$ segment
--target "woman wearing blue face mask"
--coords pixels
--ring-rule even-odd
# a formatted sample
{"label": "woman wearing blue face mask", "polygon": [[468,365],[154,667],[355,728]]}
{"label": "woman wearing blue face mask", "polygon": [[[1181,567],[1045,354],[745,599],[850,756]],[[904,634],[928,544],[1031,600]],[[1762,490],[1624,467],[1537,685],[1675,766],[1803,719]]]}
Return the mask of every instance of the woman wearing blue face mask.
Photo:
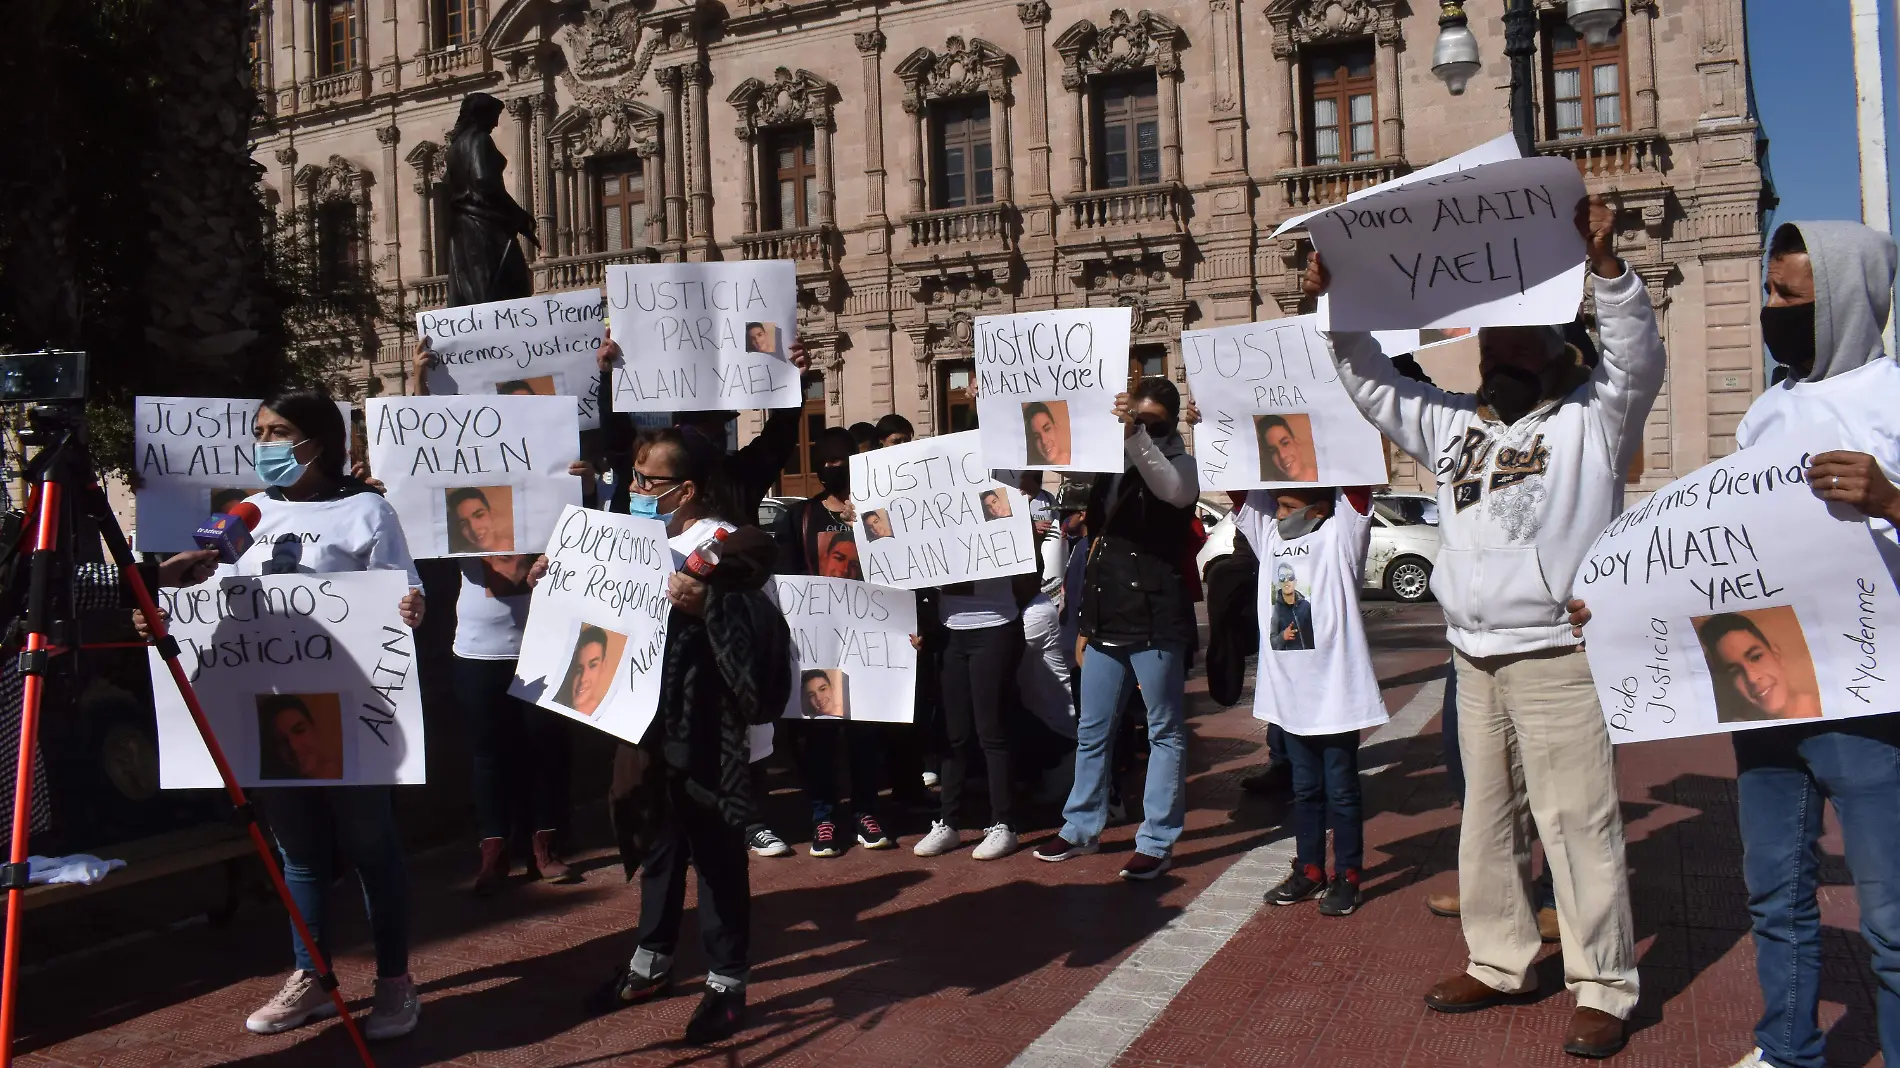
{"label": "woman wearing blue face mask", "polygon": [[[394,509],[370,486],[345,474],[348,452],[348,425],[332,397],[318,389],[284,393],[261,406],[253,423],[257,472],[269,488],[249,499],[261,512],[252,547],[234,565],[237,574],[331,573],[389,569],[405,572],[412,587],[401,603],[403,620],[413,628],[422,621],[421,584]],[[369,1039],[390,1039],[413,1031],[420,1015],[415,985],[408,972],[409,892],[406,869],[389,786],[306,786],[256,790],[280,850],[286,883],[320,944],[326,940],[336,843],[350,855],[363,887],[377,960],[373,1008],[362,1029]],[[292,934],[297,968],[279,993],[247,1019],[246,1029],[259,1034],[276,1034],[333,1014],[332,1001],[319,985],[305,946]]]}

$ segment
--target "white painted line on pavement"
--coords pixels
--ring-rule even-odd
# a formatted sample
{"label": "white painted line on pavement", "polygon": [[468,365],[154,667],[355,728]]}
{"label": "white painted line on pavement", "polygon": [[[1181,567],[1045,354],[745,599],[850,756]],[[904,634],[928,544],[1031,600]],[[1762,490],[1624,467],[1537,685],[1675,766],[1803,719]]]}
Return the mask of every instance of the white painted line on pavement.
{"label": "white painted line on pavement", "polygon": [[[1090,993],[1013,1061],[1011,1068],[1109,1068],[1162,1013],[1183,988],[1263,906],[1262,897],[1285,877],[1293,859],[1294,844],[1290,834],[1256,846],[1235,862],[1177,916],[1152,935]],[[1415,736],[1441,707],[1444,694],[1443,679],[1429,680],[1388,722],[1362,742],[1362,747]],[[1391,765],[1362,772],[1363,776],[1377,774]]]}

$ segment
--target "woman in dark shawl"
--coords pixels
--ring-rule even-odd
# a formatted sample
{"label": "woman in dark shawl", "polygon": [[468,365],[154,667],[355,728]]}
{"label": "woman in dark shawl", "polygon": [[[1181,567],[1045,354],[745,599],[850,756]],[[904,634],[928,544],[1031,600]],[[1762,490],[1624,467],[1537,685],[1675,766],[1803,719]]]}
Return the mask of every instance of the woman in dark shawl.
{"label": "woman in dark shawl", "polygon": [[503,184],[507,162],[490,137],[502,111],[502,101],[477,91],[465,97],[448,146],[445,168],[449,199],[449,252],[448,304],[453,307],[531,296],[532,284],[525,257],[515,238],[518,233],[537,245],[532,215],[513,200]]}

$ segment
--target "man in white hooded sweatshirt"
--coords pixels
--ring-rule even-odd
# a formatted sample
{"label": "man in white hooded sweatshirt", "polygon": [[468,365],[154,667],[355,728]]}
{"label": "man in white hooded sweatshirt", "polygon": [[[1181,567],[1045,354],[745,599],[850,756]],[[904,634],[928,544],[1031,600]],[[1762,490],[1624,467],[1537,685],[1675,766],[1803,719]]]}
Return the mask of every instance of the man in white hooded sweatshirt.
{"label": "man in white hooded sweatshirt", "polygon": [[[1638,990],[1625,849],[1610,742],[1588,666],[1564,613],[1572,577],[1595,536],[1621,511],[1625,475],[1664,377],[1665,351],[1646,288],[1614,254],[1614,209],[1596,197],[1579,203],[1576,218],[1593,275],[1602,358],[1590,371],[1555,326],[1481,330],[1479,395],[1452,394],[1401,376],[1368,333],[1336,332],[1329,335],[1342,382],[1368,420],[1437,476],[1442,546],[1430,586],[1446,617],[1457,671],[1460,748],[1467,779],[1459,857],[1462,921],[1471,962],[1466,971],[1436,984],[1424,998],[1430,1008],[1451,1014],[1489,1008],[1533,992],[1537,980],[1530,968],[1541,944],[1532,892],[1529,812],[1535,819],[1555,885],[1566,985],[1578,1001],[1563,1047],[1574,1056],[1607,1057],[1621,1049]],[[1323,291],[1331,280],[1316,254],[1305,278],[1309,296]]]}
{"label": "man in white hooded sweatshirt", "polygon": [[[1754,1031],[1756,1046],[1735,1068],[1824,1068],[1826,1036],[1818,1022],[1823,953],[1817,886],[1824,800],[1833,802],[1841,827],[1845,856],[1856,885],[1862,928],[1877,981],[1876,1020],[1885,1063],[1900,1066],[1900,714],[1774,727],[1733,734],[1745,879],[1764,1013]],[[1898,257],[1893,239],[1857,222],[1784,223],[1771,238],[1761,325],[1770,353],[1790,374],[1755,400],[1737,429],[1737,445],[1784,444],[1814,450],[1807,477],[1816,496],[1848,505],[1867,516],[1871,534],[1891,573],[1900,579],[1900,490],[1900,365],[1882,347]],[[1587,605],[1571,601],[1572,621],[1579,626],[1588,619]]]}

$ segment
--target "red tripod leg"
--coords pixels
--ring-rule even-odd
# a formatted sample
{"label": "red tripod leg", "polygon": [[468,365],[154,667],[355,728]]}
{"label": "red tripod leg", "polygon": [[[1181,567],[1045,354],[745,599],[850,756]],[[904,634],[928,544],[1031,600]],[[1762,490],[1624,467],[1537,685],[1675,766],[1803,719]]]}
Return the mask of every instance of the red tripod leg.
{"label": "red tripod leg", "polygon": [[54,553],[57,545],[60,487],[50,480],[35,489],[28,506],[28,521],[35,529],[28,620],[29,630],[21,659],[22,693],[20,737],[9,861],[0,877],[7,890],[7,921],[3,968],[0,972],[0,1066],[11,1065],[15,1022],[19,947],[25,890],[28,884],[28,842],[31,829],[34,758],[39,711],[43,694],[49,637],[46,607]]}

